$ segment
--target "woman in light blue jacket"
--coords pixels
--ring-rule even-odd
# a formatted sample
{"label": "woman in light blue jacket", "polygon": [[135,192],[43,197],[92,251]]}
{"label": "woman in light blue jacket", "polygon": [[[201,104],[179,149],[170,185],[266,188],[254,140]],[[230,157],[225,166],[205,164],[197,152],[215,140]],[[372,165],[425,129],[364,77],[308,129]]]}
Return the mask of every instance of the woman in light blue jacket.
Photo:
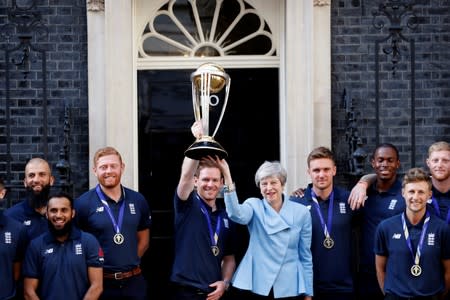
{"label": "woman in light blue jacket", "polygon": [[287,176],[286,171],[279,162],[264,162],[257,171],[255,177],[256,184],[260,189],[263,199],[255,198],[249,198],[243,204],[239,204],[235,188],[227,162],[216,158],[214,161],[218,164],[224,177],[224,184],[226,210],[230,219],[240,224],[246,224],[249,230],[250,238],[248,249],[233,277],[232,285],[238,289],[250,291],[251,299],[300,299],[311,300],[313,293],[313,282],[312,259],[310,248],[311,238],[311,218],[308,209],[304,206],[289,200],[282,195]]}

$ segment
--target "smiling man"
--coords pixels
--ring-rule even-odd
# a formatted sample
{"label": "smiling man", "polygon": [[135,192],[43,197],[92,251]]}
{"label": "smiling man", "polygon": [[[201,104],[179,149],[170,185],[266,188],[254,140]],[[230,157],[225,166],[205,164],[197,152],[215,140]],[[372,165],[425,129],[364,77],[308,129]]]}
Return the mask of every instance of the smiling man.
{"label": "smiling man", "polygon": [[103,254],[98,242],[93,235],[81,231],[73,225],[72,221],[75,215],[72,198],[68,194],[59,193],[50,197],[47,207],[47,214],[49,231],[33,240],[27,250],[24,265],[24,292],[26,300],[47,299],[54,299],[77,300],[81,299],[90,300],[98,299],[102,291],[102,276]]}
{"label": "smiling man", "polygon": [[140,266],[141,258],[149,246],[151,219],[150,210],[147,201],[142,194],[122,186],[121,179],[125,167],[120,154],[117,150],[111,147],[106,147],[98,150],[94,156],[93,165],[93,171],[98,181],[97,186],[81,196],[75,202],[75,208],[77,212],[76,218],[81,229],[91,233],[97,237],[104,252],[105,257],[104,270],[104,290],[101,299],[118,299],[141,300],[147,299],[147,284],[142,274]]}
{"label": "smiling man", "polygon": [[29,241],[43,233],[47,230],[47,221],[45,217],[45,211],[50,189],[54,182],[49,163],[45,160],[41,158],[32,158],[27,163],[25,167],[24,186],[27,192],[27,198],[5,211],[5,215],[10,217],[25,225]]}
{"label": "smiling man", "polygon": [[362,219],[360,239],[360,257],[358,279],[358,293],[360,299],[371,300],[380,300],[384,298],[377,281],[375,267],[374,240],[376,228],[380,222],[394,215],[401,213],[405,208],[405,204],[401,192],[401,182],[397,177],[397,172],[400,167],[399,153],[397,148],[393,144],[385,143],[377,146],[372,155],[371,164],[376,174],[375,182],[369,186],[365,182],[367,189],[367,199],[362,210]]}
{"label": "smiling man", "polygon": [[431,174],[431,177],[433,185],[433,192],[431,205],[434,207],[432,211],[442,219],[446,221],[447,224],[450,224],[450,144],[444,141],[440,141],[435,143],[434,143],[429,147],[428,156],[426,162]]}
{"label": "smiling man", "polygon": [[427,202],[432,194],[432,185],[430,177],[426,172],[419,168],[413,168],[406,173],[402,186],[402,193],[406,203],[406,208],[405,212],[387,219],[377,227],[375,248],[377,277],[380,287],[385,294],[385,299],[391,300],[414,299],[432,300],[439,299],[445,293],[450,285],[450,236],[449,228],[445,222],[427,210]]}
{"label": "smiling man", "polygon": [[[218,166],[210,162],[195,160],[185,157],[182,164],[179,182],[173,199],[174,207],[174,223],[175,228],[174,241],[175,255],[170,279],[173,284],[171,300],[218,300],[223,296],[230,283],[235,267],[234,249],[232,245],[233,239],[233,222],[228,218],[224,205],[216,200],[223,186],[223,180],[221,171]],[[202,134],[201,122],[195,122],[191,128],[194,137],[200,138]]]}
{"label": "smiling man", "polygon": [[321,300],[349,300],[354,299],[352,263],[352,228],[355,212],[351,210],[347,201],[350,192],[333,185],[333,181],[336,174],[336,166],[334,156],[331,150],[325,147],[318,147],[309,154],[307,160],[308,167],[307,172],[311,179],[311,183],[304,192],[304,197],[291,196],[290,200],[301,203],[309,208],[312,220],[312,235],[311,250],[313,259],[314,299]]}

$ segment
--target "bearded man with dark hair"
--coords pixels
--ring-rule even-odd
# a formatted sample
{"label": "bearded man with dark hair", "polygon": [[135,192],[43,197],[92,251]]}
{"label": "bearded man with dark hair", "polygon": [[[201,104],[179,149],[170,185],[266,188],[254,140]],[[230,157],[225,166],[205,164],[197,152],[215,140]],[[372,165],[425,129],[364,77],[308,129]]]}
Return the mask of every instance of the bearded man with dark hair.
{"label": "bearded man with dark hair", "polygon": [[47,220],[45,216],[46,206],[51,186],[53,185],[54,181],[49,163],[45,160],[41,158],[32,158],[27,163],[25,167],[25,176],[23,181],[27,194],[26,198],[22,201],[15,205],[5,211],[5,215],[14,219],[25,225],[29,240],[33,239],[46,231],[48,227]]}

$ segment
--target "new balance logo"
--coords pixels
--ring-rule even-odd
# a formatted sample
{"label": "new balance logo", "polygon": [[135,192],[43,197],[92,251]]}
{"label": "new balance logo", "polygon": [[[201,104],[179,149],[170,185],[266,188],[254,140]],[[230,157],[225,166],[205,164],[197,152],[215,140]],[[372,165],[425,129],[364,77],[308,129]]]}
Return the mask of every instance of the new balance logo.
{"label": "new balance logo", "polygon": [[392,237],[392,239],[400,239],[401,237],[401,233],[394,233]]}

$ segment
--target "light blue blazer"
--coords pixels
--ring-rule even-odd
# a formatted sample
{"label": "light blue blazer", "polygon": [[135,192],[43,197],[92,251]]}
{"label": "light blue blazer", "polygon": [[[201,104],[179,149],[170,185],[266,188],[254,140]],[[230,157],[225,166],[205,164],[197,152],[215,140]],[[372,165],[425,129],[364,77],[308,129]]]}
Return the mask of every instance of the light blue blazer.
{"label": "light blue blazer", "polygon": [[239,204],[236,192],[225,193],[226,210],[230,219],[240,224],[247,224],[249,231],[250,239],[248,248],[232,279],[232,285],[240,289],[250,290],[254,293],[267,296],[273,287],[274,298],[293,297],[302,294],[313,296],[313,280],[312,257],[310,249],[312,229],[310,212],[306,207],[293,201],[285,200],[279,213],[275,211],[265,199],[249,198],[243,204]]}

